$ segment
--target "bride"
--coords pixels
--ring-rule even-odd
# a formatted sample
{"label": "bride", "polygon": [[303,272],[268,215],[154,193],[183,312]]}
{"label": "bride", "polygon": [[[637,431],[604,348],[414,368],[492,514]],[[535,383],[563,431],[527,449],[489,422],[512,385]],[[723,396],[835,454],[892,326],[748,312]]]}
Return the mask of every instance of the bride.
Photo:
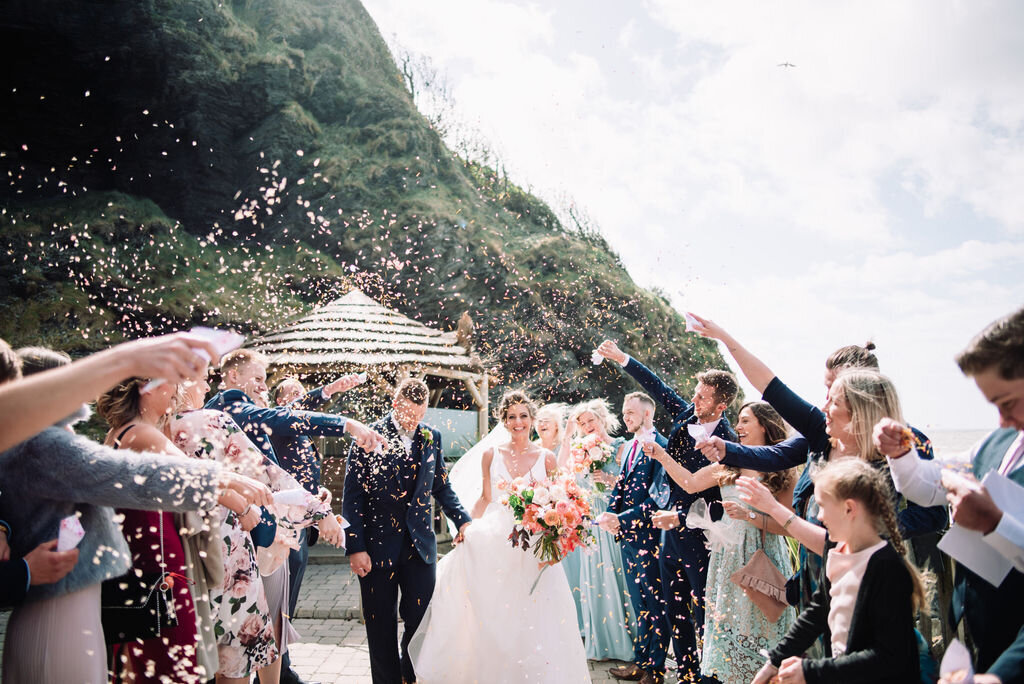
{"label": "bride", "polygon": [[[461,501],[477,500],[472,510],[474,521],[467,529],[464,541],[438,563],[436,584],[427,612],[409,646],[418,682],[498,683],[591,682],[584,648],[578,632],[574,602],[563,569],[556,564],[541,571],[534,553],[513,547],[508,539],[514,523],[510,509],[500,503],[499,482],[521,478],[540,481],[553,474],[557,468],[555,454],[529,441],[536,408],[524,391],[506,391],[497,409],[501,424],[461,459],[451,473],[451,483]],[[466,470],[477,464],[475,475]]]}

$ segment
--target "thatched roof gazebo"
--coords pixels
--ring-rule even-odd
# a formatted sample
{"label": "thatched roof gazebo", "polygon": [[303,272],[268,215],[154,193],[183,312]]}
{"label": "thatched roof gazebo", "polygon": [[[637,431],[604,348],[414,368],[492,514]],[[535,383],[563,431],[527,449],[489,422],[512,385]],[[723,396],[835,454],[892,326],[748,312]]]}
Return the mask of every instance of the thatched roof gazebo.
{"label": "thatched roof gazebo", "polygon": [[[270,358],[270,384],[288,374],[322,376],[332,376],[350,370],[367,371],[371,382],[384,385],[390,390],[401,379],[409,376],[442,378],[449,384],[460,383],[469,394],[478,413],[477,428],[479,438],[488,431],[488,374],[472,346],[473,323],[468,314],[464,314],[455,332],[444,332],[431,328],[377,302],[355,288],[341,298],[315,309],[306,316],[247,344]],[[434,387],[430,405],[437,406],[443,388]]]}

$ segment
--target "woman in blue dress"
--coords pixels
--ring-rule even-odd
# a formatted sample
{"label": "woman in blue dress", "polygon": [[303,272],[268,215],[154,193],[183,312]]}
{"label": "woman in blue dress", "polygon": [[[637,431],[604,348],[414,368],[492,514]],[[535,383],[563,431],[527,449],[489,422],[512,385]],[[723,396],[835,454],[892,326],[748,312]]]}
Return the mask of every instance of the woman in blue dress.
{"label": "woman in blue dress", "polygon": [[[576,550],[562,561],[576,601],[580,629],[585,645],[588,659],[602,660],[607,659],[631,661],[634,655],[629,627],[632,623],[631,604],[622,565],[621,550],[613,535],[594,527],[596,542],[592,548]],[[610,447],[612,456],[598,471],[580,474],[580,484],[590,490],[592,515],[594,519],[607,509],[607,499],[621,467],[619,454],[622,438],[610,438],[609,433],[618,429],[619,423],[605,399],[594,399],[573,407],[559,455],[559,466],[569,468],[573,444],[591,435]]]}

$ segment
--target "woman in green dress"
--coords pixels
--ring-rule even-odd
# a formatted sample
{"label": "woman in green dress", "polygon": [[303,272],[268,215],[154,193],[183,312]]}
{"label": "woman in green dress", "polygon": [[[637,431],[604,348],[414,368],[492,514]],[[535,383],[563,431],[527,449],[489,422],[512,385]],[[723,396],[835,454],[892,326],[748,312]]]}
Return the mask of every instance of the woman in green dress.
{"label": "woman in green dress", "polygon": [[[576,601],[578,617],[588,659],[601,660],[611,659],[629,661],[633,659],[633,641],[629,631],[632,622],[631,605],[622,564],[621,549],[613,535],[594,527],[596,542],[591,548],[576,550],[562,561]],[[607,509],[609,494],[621,468],[620,448],[624,439],[610,437],[609,433],[618,429],[619,423],[605,399],[594,399],[575,406],[572,411],[559,455],[559,467],[572,469],[573,453],[579,453],[585,440],[598,441],[600,450],[610,455],[603,464],[592,472],[578,474],[579,483],[590,491],[592,516],[596,518]]]}

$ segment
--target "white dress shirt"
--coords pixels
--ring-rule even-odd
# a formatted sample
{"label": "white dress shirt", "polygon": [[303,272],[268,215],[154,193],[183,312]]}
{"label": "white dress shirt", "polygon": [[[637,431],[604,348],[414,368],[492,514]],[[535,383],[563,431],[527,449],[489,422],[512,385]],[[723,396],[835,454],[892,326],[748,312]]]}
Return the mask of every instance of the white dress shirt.
{"label": "white dress shirt", "polygon": [[[941,482],[942,464],[935,460],[922,460],[915,449],[911,449],[908,453],[896,459],[887,458],[894,483],[897,489],[909,499],[923,506],[934,506],[946,503],[946,491]],[[1013,563],[1015,568],[1024,573],[1024,523],[1004,512],[995,530],[983,536],[984,541]],[[998,470],[999,474],[1008,475],[1024,465],[1024,432],[1021,432],[1008,449]],[[972,450],[971,459],[976,457],[980,443]]]}

